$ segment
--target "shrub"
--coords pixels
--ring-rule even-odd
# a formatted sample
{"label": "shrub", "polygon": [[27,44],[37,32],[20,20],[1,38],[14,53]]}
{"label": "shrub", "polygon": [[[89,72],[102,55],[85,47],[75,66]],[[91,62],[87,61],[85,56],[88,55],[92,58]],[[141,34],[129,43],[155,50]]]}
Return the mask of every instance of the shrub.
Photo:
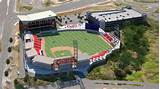
{"label": "shrub", "polygon": [[10,44],[11,43],[13,42],[13,38],[11,36],[9,39]]}
{"label": "shrub", "polygon": [[141,71],[134,72],[136,71],[134,71],[131,75],[127,75],[126,79],[130,81],[138,81],[142,82],[143,81],[143,77],[144,73]]}
{"label": "shrub", "polygon": [[21,9],[32,10],[33,7],[30,5],[24,5],[19,8]]}
{"label": "shrub", "polygon": [[11,47],[8,47],[8,51],[9,53],[13,50],[12,49]]}
{"label": "shrub", "polygon": [[15,89],[25,89],[23,85],[24,84],[21,84],[16,78],[14,81]]}
{"label": "shrub", "polygon": [[5,71],[4,74],[6,78],[9,74],[8,71]]}
{"label": "shrub", "polygon": [[6,64],[10,64],[10,59],[7,59],[6,62]]}

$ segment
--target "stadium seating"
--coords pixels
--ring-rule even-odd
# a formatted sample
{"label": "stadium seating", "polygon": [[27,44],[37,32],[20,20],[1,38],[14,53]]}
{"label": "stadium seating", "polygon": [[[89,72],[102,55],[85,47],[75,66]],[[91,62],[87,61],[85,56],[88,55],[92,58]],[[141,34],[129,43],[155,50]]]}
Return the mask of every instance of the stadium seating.
{"label": "stadium seating", "polygon": [[38,55],[40,55],[41,46],[41,42],[36,35],[33,35],[34,43],[34,47],[37,52]]}
{"label": "stadium seating", "polygon": [[104,34],[104,39],[110,42],[110,44],[113,40],[113,38],[107,33]]}
{"label": "stadium seating", "polygon": [[108,50],[104,50],[106,51],[103,51],[97,54],[92,56],[90,59],[90,63],[92,63],[103,59],[103,55],[104,56],[110,52]]}

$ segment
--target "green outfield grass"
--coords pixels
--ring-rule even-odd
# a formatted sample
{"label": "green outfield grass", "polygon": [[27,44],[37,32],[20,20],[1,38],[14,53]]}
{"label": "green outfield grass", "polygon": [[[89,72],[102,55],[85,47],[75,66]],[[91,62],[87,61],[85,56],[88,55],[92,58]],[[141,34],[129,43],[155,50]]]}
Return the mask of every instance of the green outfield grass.
{"label": "green outfield grass", "polygon": [[[53,57],[53,54],[50,49],[55,47],[66,46],[73,47],[73,40],[77,40],[78,44],[78,50],[79,50],[84,53],[87,53],[88,55],[92,55],[96,53],[98,53],[105,50],[110,48],[110,47],[104,40],[99,37],[101,35],[85,32],[87,31],[65,31],[63,32],[59,32],[59,35],[47,36],[45,38],[45,48],[47,56],[52,57]],[[71,56],[71,54],[69,54],[68,52],[63,55],[67,56]],[[58,57],[62,55],[55,55]]]}

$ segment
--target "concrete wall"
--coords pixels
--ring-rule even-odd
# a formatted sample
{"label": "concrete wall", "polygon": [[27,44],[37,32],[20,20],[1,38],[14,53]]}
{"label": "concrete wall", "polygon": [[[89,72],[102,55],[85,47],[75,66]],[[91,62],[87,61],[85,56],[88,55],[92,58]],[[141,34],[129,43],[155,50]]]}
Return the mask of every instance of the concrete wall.
{"label": "concrete wall", "polygon": [[[46,64],[38,62],[32,62],[32,64],[40,68],[45,69],[52,69],[51,65]],[[44,58],[44,60],[45,60],[45,59]]]}

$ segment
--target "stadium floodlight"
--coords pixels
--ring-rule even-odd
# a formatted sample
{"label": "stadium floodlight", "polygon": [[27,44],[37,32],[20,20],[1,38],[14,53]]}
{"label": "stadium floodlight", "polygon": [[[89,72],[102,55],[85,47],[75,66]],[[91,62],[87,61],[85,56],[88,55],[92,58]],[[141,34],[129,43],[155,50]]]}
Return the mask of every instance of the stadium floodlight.
{"label": "stadium floodlight", "polygon": [[77,67],[74,63],[72,66],[72,68],[76,68]]}
{"label": "stadium floodlight", "polygon": [[59,69],[58,67],[53,70],[57,71],[59,70]]}

